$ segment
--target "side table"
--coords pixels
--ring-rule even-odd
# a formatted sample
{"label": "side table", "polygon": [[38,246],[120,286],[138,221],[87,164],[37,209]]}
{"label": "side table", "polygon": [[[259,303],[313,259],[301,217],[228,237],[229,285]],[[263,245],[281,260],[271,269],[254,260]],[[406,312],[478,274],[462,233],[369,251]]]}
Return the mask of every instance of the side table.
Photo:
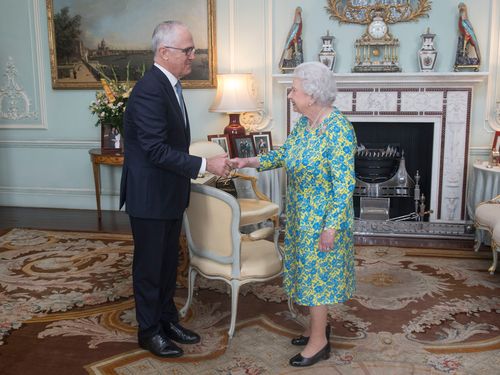
{"label": "side table", "polygon": [[474,163],[471,178],[469,185],[467,203],[467,210],[470,218],[474,221],[474,213],[477,206],[480,202],[489,200],[500,194],[500,166],[493,167],[489,167],[487,162]]}
{"label": "side table", "polygon": [[98,219],[100,222],[102,218],[100,197],[101,193],[100,178],[100,165],[123,166],[124,156],[122,152],[110,152],[108,151],[104,152],[101,148],[90,149],[89,152],[93,170],[97,210],[98,215]]}

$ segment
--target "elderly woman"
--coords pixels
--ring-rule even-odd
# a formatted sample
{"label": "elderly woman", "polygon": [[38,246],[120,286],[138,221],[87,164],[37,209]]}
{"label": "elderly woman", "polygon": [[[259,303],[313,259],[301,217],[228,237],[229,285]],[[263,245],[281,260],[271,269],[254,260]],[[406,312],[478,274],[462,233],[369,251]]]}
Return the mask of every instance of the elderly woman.
{"label": "elderly woman", "polygon": [[265,170],[280,167],[286,167],[288,184],[287,188],[284,283],[285,290],[294,303],[309,307],[310,323],[301,336],[292,340],[292,345],[305,345],[304,350],[290,359],[291,366],[309,366],[329,357],[331,351],[329,341],[330,328],[327,324],[327,305],[344,302],[354,294],[355,285],[353,238],[353,214],[352,197],[355,184],[354,171],[354,158],[356,138],[352,125],[333,104],[336,94],[336,85],[333,73],[320,62],[308,62],[297,66],[294,71],[292,88],[289,97],[296,111],[302,114],[283,146],[264,155],[250,158],[235,158],[231,160],[232,168],[253,167]]}

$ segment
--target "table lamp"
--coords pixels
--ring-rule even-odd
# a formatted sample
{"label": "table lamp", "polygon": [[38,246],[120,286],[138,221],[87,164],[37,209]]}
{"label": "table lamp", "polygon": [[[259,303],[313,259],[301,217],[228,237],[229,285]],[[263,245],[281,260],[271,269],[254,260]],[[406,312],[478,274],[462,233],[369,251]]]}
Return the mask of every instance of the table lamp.
{"label": "table lamp", "polygon": [[240,113],[245,112],[259,111],[259,109],[251,90],[253,81],[252,73],[242,73],[240,74],[217,74],[217,89],[216,96],[212,105],[209,109],[212,112],[228,113],[230,118],[229,124],[224,129],[224,134],[228,134],[230,138],[235,135],[245,135],[245,129],[240,123]]}

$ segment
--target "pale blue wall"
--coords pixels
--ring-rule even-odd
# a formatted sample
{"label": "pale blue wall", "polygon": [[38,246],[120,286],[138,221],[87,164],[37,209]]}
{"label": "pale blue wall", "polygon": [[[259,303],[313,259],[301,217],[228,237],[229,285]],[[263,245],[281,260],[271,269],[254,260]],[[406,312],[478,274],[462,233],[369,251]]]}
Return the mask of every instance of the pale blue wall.
{"label": "pale blue wall", "polygon": [[[53,90],[51,86],[45,0],[3,0],[0,4],[0,70],[3,75],[9,56],[18,69],[18,81],[30,98],[35,114],[32,118],[20,120],[0,120],[0,205],[77,208],[94,209],[95,205],[92,174],[87,150],[99,145],[99,129],[93,126],[95,120],[87,109],[94,96],[94,90]],[[329,19],[325,10],[326,0],[216,0],[218,72],[252,72],[257,78],[259,95],[267,112],[272,118],[270,122],[275,143],[283,142],[285,122],[282,89],[271,75],[278,73],[278,63],[285,38],[292,21],[295,6],[303,7],[304,30],[303,31],[305,60],[315,60],[321,45],[320,37],[328,29],[336,38],[334,46],[339,55],[336,72],[349,73],[353,62],[353,41],[363,33],[364,25],[342,25]],[[487,122],[491,113],[486,113],[488,95],[500,99],[500,86],[498,82],[498,45],[494,45],[495,56],[490,56],[493,35],[490,15],[496,0],[468,1],[469,15],[479,39],[483,60],[481,70],[492,72],[489,81],[476,87],[472,117],[471,154],[473,158],[486,156],[492,137],[492,131]],[[458,0],[434,0],[429,17],[410,23],[390,25],[391,32],[401,40],[401,65],[404,72],[417,72],[416,52],[420,46],[420,35],[428,26],[436,35],[436,46],[439,51],[437,70],[442,72],[451,71],[454,60],[457,33],[456,26]],[[186,90],[185,95],[192,125],[193,140],[205,139],[207,134],[219,133],[228,121],[226,115],[207,112],[215,93],[214,89]],[[117,196],[119,185],[119,169],[103,167],[103,209],[117,209]],[[499,5],[492,21],[499,25]],[[5,77],[0,77],[0,88],[6,84]]]}

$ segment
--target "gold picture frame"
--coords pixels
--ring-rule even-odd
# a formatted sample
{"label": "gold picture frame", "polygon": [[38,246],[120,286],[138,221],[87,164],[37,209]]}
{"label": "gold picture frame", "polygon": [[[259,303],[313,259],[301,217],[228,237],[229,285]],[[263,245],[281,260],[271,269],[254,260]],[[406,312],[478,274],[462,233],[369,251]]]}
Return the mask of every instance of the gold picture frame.
{"label": "gold picture frame", "polygon": [[151,49],[151,34],[154,27],[164,20],[166,14],[185,23],[192,32],[197,51],[191,74],[182,80],[184,88],[216,88],[216,60],[215,9],[215,0],[185,0],[180,4],[171,0],[157,0],[144,2],[139,9],[132,11],[131,0],[114,0],[108,1],[90,0],[86,1],[72,0],[46,0],[52,88],[57,89],[101,89],[99,72],[103,72],[112,79],[116,73],[119,81],[135,81],[141,77],[145,69],[149,69],[153,63],[153,53]]}

